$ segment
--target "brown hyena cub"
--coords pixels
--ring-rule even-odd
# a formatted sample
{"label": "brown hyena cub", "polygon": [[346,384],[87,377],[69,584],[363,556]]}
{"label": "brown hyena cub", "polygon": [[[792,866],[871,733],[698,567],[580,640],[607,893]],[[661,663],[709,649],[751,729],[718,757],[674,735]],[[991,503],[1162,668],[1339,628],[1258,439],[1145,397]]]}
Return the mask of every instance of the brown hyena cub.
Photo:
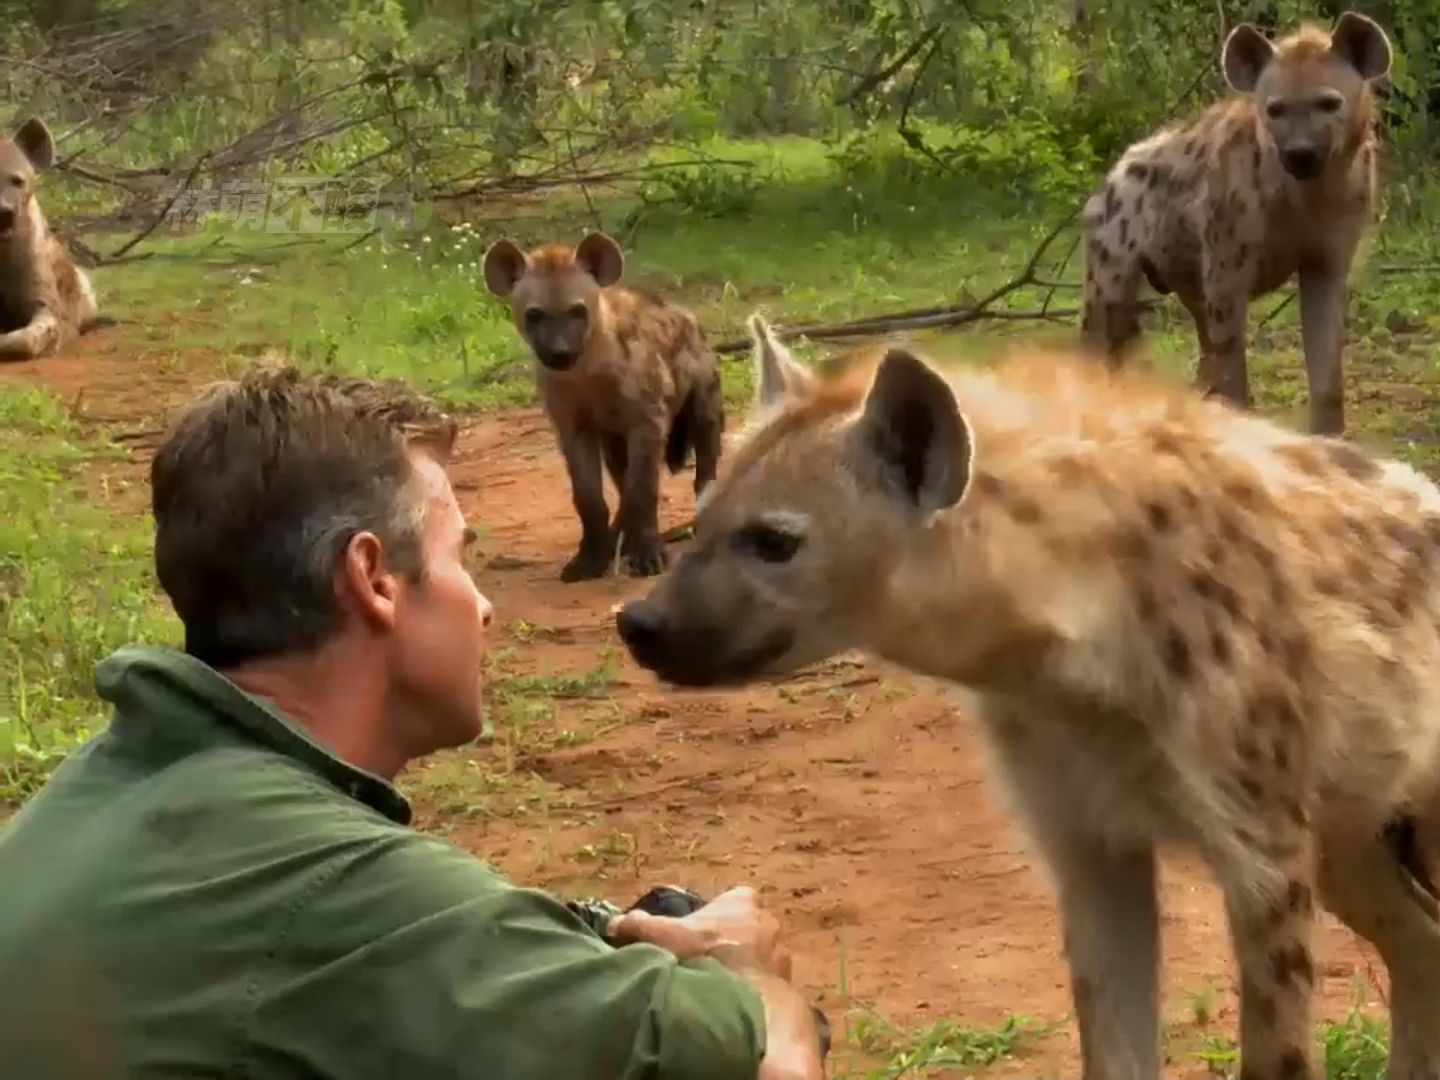
{"label": "brown hyena cub", "polygon": [[1198,381],[1202,389],[1247,407],[1246,324],[1248,302],[1298,277],[1312,432],[1344,432],[1342,360],[1347,280],[1358,243],[1370,223],[1376,186],[1375,83],[1389,72],[1391,46],[1382,28],[1365,16],[1346,11],[1329,33],[1309,25],[1274,45],[1249,23],[1236,26],[1223,45],[1223,74],[1238,95],[1215,104],[1191,122],[1158,132],[1127,150],[1085,207],[1086,260],[1083,334],[1088,344],[1118,365],[1140,331],[1134,305],[1143,277],[1158,293],[1175,293],[1195,320],[1201,352]]}
{"label": "brown hyena cub", "polygon": [[[667,561],[658,526],[659,473],[662,459],[672,473],[682,469],[692,448],[695,456],[694,489],[697,495],[716,477],[725,417],[717,362],[694,315],[650,291],[617,285],[624,267],[620,245],[602,232],[588,235],[576,248],[550,244],[525,253],[506,238],[493,243],[485,256],[485,278],[490,291],[510,301],[516,325],[538,361],[539,392],[564,456],[582,532],[578,553],[562,568],[561,579],[573,581],[601,576],[615,556],[616,539],[631,574],[645,577],[662,571]],[[620,494],[612,529],[603,491],[601,460]]]}
{"label": "brown hyena cub", "polygon": [[1087,1080],[1160,1080],[1158,852],[1178,844],[1204,858],[1222,889],[1240,979],[1240,1077],[1273,1080],[1315,1077],[1312,928],[1319,903],[1376,945],[1389,970],[1392,1027],[1391,1080],[1440,1078],[1440,925],[1432,864],[1440,831],[1440,488],[1413,470],[1330,437],[1308,436],[1135,372],[1117,375],[1081,356],[1017,356],[993,369],[941,370],[902,348],[836,365],[834,372],[800,370],[776,342],[759,342],[761,412],[698,507],[694,544],[644,598],[621,607],[616,627],[634,658],[672,685],[730,687],[787,674],[853,648],[969,691],[998,772],[1056,887]]}
{"label": "brown hyena cub", "polygon": [[54,145],[49,129],[36,117],[23,122],[10,139],[0,136],[0,360],[24,360],[50,355],[98,322],[96,300],[88,276],[71,262],[62,243],[51,233],[35,193],[35,176],[53,163]]}

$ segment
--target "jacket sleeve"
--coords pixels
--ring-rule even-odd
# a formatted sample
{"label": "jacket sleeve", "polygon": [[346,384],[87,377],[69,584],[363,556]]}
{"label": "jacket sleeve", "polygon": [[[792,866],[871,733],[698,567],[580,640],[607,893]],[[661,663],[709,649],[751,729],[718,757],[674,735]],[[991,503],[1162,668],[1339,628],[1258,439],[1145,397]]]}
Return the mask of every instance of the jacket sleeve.
{"label": "jacket sleeve", "polygon": [[306,899],[281,926],[245,1017],[243,1034],[254,1075],[371,1080],[755,1080],[766,1040],[763,1006],[753,989],[713,959],[679,962],[668,952],[642,943],[612,949],[553,897],[508,883],[485,864],[443,842],[417,833],[398,833],[389,839],[355,844],[328,859]]}

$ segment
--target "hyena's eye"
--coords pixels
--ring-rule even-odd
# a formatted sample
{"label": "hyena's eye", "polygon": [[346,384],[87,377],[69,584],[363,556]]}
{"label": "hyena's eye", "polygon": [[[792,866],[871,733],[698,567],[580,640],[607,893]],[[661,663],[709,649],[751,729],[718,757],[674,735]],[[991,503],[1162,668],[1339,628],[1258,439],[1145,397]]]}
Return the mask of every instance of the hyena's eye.
{"label": "hyena's eye", "polygon": [[734,544],[741,553],[771,563],[784,563],[791,560],[803,544],[803,537],[796,533],[783,531],[764,524],[757,523],[742,528],[734,535]]}
{"label": "hyena's eye", "polygon": [[525,321],[527,326],[532,328],[538,325],[544,317],[544,312],[541,308],[535,307],[526,308],[524,315]]}
{"label": "hyena's eye", "polygon": [[1281,101],[1271,101],[1266,106],[1266,113],[1272,119],[1276,119],[1282,117],[1287,110],[1286,103]]}
{"label": "hyena's eye", "polygon": [[1332,95],[1321,98],[1317,100],[1316,105],[1321,111],[1328,113],[1337,113],[1340,109],[1343,103],[1342,97]]}
{"label": "hyena's eye", "polygon": [[568,313],[571,318],[577,320],[581,320],[586,318],[588,314],[588,310],[585,304],[581,303],[575,303],[570,306]]}
{"label": "hyena's eye", "polygon": [[9,176],[8,180],[11,185],[15,187],[23,187],[25,183],[24,177],[20,175],[17,174]]}

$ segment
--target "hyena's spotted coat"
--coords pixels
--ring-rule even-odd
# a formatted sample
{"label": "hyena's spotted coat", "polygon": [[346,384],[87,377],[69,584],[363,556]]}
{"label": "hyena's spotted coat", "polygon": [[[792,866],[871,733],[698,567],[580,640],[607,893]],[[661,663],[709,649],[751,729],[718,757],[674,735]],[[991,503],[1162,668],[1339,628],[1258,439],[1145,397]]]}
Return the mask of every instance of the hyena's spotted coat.
{"label": "hyena's spotted coat", "polygon": [[[564,456],[582,532],[578,551],[560,573],[564,581],[600,577],[615,557],[616,541],[632,575],[645,576],[661,572],[667,560],[658,527],[659,475],[662,459],[671,472],[680,471],[693,448],[697,495],[714,478],[722,446],[724,407],[718,364],[693,313],[649,290],[616,284],[623,273],[623,254],[614,239],[596,232],[573,248],[552,243],[525,253],[508,240],[497,241],[487,252],[484,271],[490,291],[509,300],[518,330],[536,358],[540,394]],[[620,495],[612,527],[603,492],[602,461]]]}
{"label": "hyena's spotted coat", "polygon": [[1086,254],[1083,337],[1118,366],[1139,333],[1135,302],[1143,280],[1162,294],[1174,293],[1194,318],[1200,346],[1199,386],[1243,406],[1250,402],[1246,364],[1246,324],[1249,301],[1298,278],[1312,431],[1335,434],[1344,431],[1342,360],[1347,280],[1358,244],[1371,221],[1376,187],[1375,82],[1389,71],[1392,50],[1382,29],[1365,16],[1346,12],[1329,32],[1308,26],[1274,45],[1249,24],[1238,25],[1225,40],[1225,77],[1238,94],[1207,109],[1196,119],[1158,132],[1124,152],[1084,211]]}
{"label": "hyena's spotted coat", "polygon": [[1081,357],[1018,357],[996,371],[944,374],[902,349],[819,376],[794,364],[760,325],[761,415],[698,513],[695,549],[617,618],[620,633],[637,660],[676,685],[731,685],[786,672],[854,647],[973,691],[999,771],[1057,884],[1087,1080],[1159,1080],[1155,851],[1174,841],[1200,851],[1223,888],[1241,980],[1241,1075],[1249,1080],[1303,1080],[1314,1075],[1312,926],[1317,898],[1378,947],[1392,976],[1392,1080],[1440,1078],[1440,934],[1435,887],[1425,865],[1440,831],[1440,490],[1413,470],[1330,438],[1304,435],[1136,374],[1113,375]]}

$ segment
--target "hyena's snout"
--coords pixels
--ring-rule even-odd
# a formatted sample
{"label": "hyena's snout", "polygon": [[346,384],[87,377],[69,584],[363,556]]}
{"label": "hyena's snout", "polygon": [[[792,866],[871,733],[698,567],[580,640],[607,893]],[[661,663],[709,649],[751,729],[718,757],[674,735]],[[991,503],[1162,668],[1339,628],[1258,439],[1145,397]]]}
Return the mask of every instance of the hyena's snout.
{"label": "hyena's snout", "polygon": [[663,612],[654,604],[646,600],[638,600],[625,603],[616,614],[616,628],[622,640],[637,661],[647,667],[653,667],[664,645],[666,621]]}

